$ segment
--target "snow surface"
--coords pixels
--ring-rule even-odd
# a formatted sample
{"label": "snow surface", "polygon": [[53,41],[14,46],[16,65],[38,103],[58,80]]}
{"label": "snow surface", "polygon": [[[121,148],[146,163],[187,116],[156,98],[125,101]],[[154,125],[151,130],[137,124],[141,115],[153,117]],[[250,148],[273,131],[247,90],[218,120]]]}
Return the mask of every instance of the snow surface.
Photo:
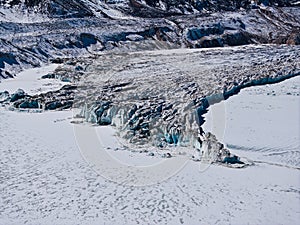
{"label": "snow surface", "polygon": [[25,70],[17,74],[15,78],[6,79],[5,81],[1,81],[0,84],[0,92],[7,91],[11,93],[13,93],[20,88],[24,90],[25,92],[26,93],[30,95],[34,94],[38,94],[52,90],[56,90],[61,88],[64,85],[68,83],[69,82],[61,82],[60,80],[56,79],[41,79],[42,76],[52,72],[60,65],[58,64],[49,64],[49,65],[39,68],[33,68]]}
{"label": "snow surface", "polygon": [[37,12],[32,12],[15,8],[7,8],[1,7],[0,10],[0,22],[11,22],[27,24],[32,23],[37,23],[50,21],[51,19],[47,17],[47,16]]}
{"label": "snow surface", "polygon": [[252,87],[243,90],[237,95],[231,97],[224,102],[219,103],[210,107],[206,119],[205,130],[215,132],[219,140],[226,144],[228,148],[240,155],[246,154],[253,159],[268,162],[300,168],[300,76],[288,80],[277,84]]}
{"label": "snow surface", "polygon": [[[73,129],[78,124],[72,124],[72,111],[33,113],[12,112],[1,108],[0,113],[0,194],[0,224],[135,224],[139,223],[146,224],[286,224],[297,224],[300,219],[300,194],[299,170],[297,169],[262,163],[257,163],[253,166],[243,169],[233,169],[212,164],[206,171],[201,171],[199,162],[189,161],[182,170],[170,178],[153,185],[141,187],[127,186],[109,181],[103,178],[101,173],[96,173],[83,158],[77,144]],[[126,164],[137,165],[144,161],[149,165],[151,161],[155,164],[160,159],[148,156],[144,153],[136,153],[120,150],[114,151],[119,146],[110,128],[102,128],[90,126],[89,129],[95,129],[105,142],[101,145],[111,148],[105,150]],[[298,87],[299,78],[293,78],[277,85],[280,89],[285,85]],[[243,106],[239,112],[226,107],[227,115],[243,112]],[[286,105],[292,105],[295,101],[294,97],[285,98]],[[294,113],[295,108],[291,108],[288,114],[280,114],[285,119]],[[224,140],[234,140],[233,144],[243,142],[238,135],[235,139],[228,139]],[[267,99],[259,96],[254,96],[268,106]],[[256,95],[260,93],[257,88],[248,90]],[[244,156],[252,157],[251,151],[243,151]],[[280,96],[275,95],[271,97],[280,101]],[[234,132],[231,137],[237,132],[232,124],[231,128]],[[267,123],[266,126],[275,126],[275,123]],[[262,108],[259,113],[266,113]],[[249,100],[247,96],[242,102]],[[295,133],[290,132],[293,137]]]}

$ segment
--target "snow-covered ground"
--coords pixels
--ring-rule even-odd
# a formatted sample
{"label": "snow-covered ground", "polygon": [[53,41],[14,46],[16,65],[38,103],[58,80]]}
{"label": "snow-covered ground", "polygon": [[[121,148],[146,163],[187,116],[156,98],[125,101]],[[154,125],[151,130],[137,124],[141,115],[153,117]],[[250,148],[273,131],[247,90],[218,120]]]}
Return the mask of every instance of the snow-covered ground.
{"label": "snow-covered ground", "polygon": [[10,93],[14,93],[16,91],[20,88],[24,90],[28,95],[38,94],[53,90],[56,90],[60,88],[64,85],[66,84],[66,82],[62,82],[58,79],[41,79],[42,76],[52,72],[60,65],[58,64],[49,64],[49,65],[38,68],[34,68],[25,70],[17,74],[15,78],[10,78],[0,82],[0,92],[7,91]]}
{"label": "snow-covered ground", "polygon": [[221,140],[226,144],[228,148],[240,155],[246,155],[250,157],[254,160],[262,161],[300,168],[300,164],[300,77],[296,77],[277,84],[253,87],[242,90],[238,95],[231,97],[227,100],[218,104],[211,106],[206,117],[208,121],[205,125],[207,131],[211,131],[217,134],[219,140]]}
{"label": "snow-covered ground", "polygon": [[[293,166],[292,168],[264,163],[259,163],[243,169],[233,169],[212,164],[207,170],[202,172],[200,163],[189,160],[181,170],[169,178],[153,185],[140,187],[123,185],[103,178],[101,172],[95,172],[84,158],[78,144],[78,134],[75,127],[80,125],[71,123],[73,115],[71,111],[32,113],[13,112],[0,108],[0,115],[0,224],[165,224],[297,224],[300,220],[300,195],[299,168],[299,158],[297,154],[293,159],[288,153],[287,160],[283,163],[277,158],[269,158],[265,154],[282,152],[281,146],[289,147],[287,141],[291,141],[292,149],[296,148],[299,144],[297,127],[299,123],[299,96],[299,76],[279,84],[247,89],[226,101],[226,127],[224,140],[230,146],[244,146],[241,150],[233,150],[241,155],[256,160],[262,157],[262,161],[270,161]],[[110,128],[90,127],[86,129],[94,130],[103,142],[99,147],[99,152],[106,151],[124,164],[139,165],[144,161],[146,166],[156,164],[161,160],[169,160],[149,156],[145,153],[136,153],[114,149],[118,143],[114,137]],[[272,107],[275,116],[270,116],[269,112]],[[268,139],[261,139],[262,134]],[[104,144],[107,149],[100,149]],[[279,126],[282,131],[277,131]]]}
{"label": "snow-covered ground", "polygon": [[15,8],[7,8],[1,7],[0,10],[0,22],[12,22],[28,24],[29,23],[33,23],[46,22],[50,20],[47,16],[40,13],[34,12],[30,12],[28,11]]}

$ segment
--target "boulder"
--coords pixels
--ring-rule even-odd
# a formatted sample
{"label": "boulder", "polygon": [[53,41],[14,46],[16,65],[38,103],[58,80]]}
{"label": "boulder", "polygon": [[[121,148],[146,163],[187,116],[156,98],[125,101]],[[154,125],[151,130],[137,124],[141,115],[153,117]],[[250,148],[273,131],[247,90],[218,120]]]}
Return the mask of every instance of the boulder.
{"label": "boulder", "polygon": [[231,156],[228,156],[223,159],[222,163],[233,164],[244,164],[244,162],[240,161],[239,157],[235,155]]}
{"label": "boulder", "polygon": [[56,77],[56,75],[54,74],[48,74],[44,75],[40,78],[43,79],[55,79]]}
{"label": "boulder", "polygon": [[224,39],[224,44],[226,44],[230,46],[236,46],[250,44],[251,42],[250,36],[243,32],[238,32],[236,33],[226,34],[222,35],[223,41]]}
{"label": "boulder", "polygon": [[300,45],[300,30],[295,30],[292,32],[291,33],[286,42],[286,44],[291,45]]}

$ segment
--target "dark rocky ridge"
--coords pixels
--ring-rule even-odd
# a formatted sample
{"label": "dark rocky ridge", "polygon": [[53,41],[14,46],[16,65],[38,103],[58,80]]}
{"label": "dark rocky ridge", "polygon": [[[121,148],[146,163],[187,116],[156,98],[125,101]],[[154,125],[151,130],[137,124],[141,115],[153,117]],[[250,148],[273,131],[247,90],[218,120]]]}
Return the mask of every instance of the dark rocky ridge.
{"label": "dark rocky ridge", "polygon": [[[258,5],[270,6],[283,7],[288,7],[293,6],[296,1],[286,0],[259,0],[255,1],[243,0],[231,0],[227,1],[221,0],[161,0],[163,1],[155,0],[145,0],[146,5],[140,3],[140,1],[130,0],[130,5],[132,6],[132,10],[134,14],[139,16],[146,17],[159,17],[169,15],[189,14],[193,14],[199,12],[210,12],[233,11],[237,11],[241,9],[249,9],[258,8]],[[151,12],[149,15],[149,11]]]}
{"label": "dark rocky ridge", "polygon": [[93,16],[94,14],[90,7],[91,4],[99,4],[104,3],[112,5],[110,6],[119,5],[115,7],[124,12],[130,13],[134,13],[137,15],[145,17],[154,17],[164,15],[193,14],[204,10],[213,12],[226,11],[235,11],[241,9],[249,9],[257,7],[257,5],[273,6],[280,7],[290,7],[297,3],[297,0],[258,0],[254,1],[244,0],[227,0],[229,1],[220,0],[147,0],[143,1],[139,0],[105,0],[101,1],[89,0],[34,0],[27,0],[23,1],[19,0],[14,0],[10,1],[6,0],[1,0],[0,5],[9,7],[20,6],[26,7],[29,11],[33,8],[47,14],[52,17],[80,17]]}
{"label": "dark rocky ridge", "polygon": [[[72,0],[64,1],[60,0],[26,1],[0,1],[0,79],[14,76],[15,73],[26,68],[39,66],[50,61],[61,61],[61,59],[97,54],[102,51],[123,51],[152,50],[164,48],[177,48],[181,47],[194,48],[200,48],[230,46],[258,43],[299,44],[299,7],[282,8],[278,6],[293,6],[293,1],[263,1],[264,5],[268,5],[272,7],[255,6],[251,5],[250,1],[184,1],[184,9],[180,10],[183,1],[160,1],[165,6],[159,5],[153,1],[146,1],[147,4],[137,1],[100,1],[84,0],[76,1]],[[28,14],[28,21],[24,23],[16,18],[12,20],[9,16],[12,13]]]}

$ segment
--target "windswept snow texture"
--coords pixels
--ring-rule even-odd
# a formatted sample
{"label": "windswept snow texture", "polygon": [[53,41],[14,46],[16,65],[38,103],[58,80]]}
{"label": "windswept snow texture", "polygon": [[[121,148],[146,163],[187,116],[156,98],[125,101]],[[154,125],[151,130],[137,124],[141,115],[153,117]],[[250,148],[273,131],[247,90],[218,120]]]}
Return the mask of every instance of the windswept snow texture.
{"label": "windswept snow texture", "polygon": [[[222,141],[230,150],[239,155],[247,154],[253,160],[260,162],[266,162],[284,166],[300,168],[300,75],[281,83],[248,88],[243,90],[237,95],[230,98],[224,102],[211,106],[206,117],[207,122],[204,125],[204,130],[212,132],[219,129],[222,131],[218,136],[218,140]],[[219,121],[214,121],[217,117],[222,118],[225,123],[225,127],[220,127]],[[217,115],[223,113],[225,115]]]}
{"label": "windswept snow texture", "polygon": [[[299,220],[300,205],[299,170],[290,168],[267,164],[259,164],[243,169],[234,169],[213,165],[203,172],[199,172],[199,162],[190,161],[185,168],[171,178],[158,184],[144,187],[130,187],[117,184],[107,181],[89,167],[88,163],[84,161],[77,146],[73,131],[73,126],[70,122],[72,115],[71,111],[63,112],[47,112],[40,114],[9,112],[2,109],[0,111],[0,119],[1,127],[0,132],[1,142],[0,175],[1,179],[0,188],[0,223],[8,225],[29,223],[33,225],[44,224],[136,224],[226,224],[230,225],[259,224],[297,224]],[[152,158],[142,153],[130,153],[120,150],[120,146],[113,140],[107,141],[111,153],[125,163],[129,162],[125,159],[137,159],[139,163],[145,160],[148,166]],[[107,137],[107,130],[99,130],[99,136]],[[252,153],[244,150],[242,156],[251,158]],[[264,158],[264,152],[258,152]],[[119,151],[113,150],[119,147]]]}
{"label": "windswept snow texture", "polygon": [[[0,102],[4,107],[0,107],[0,225],[27,224],[33,225],[62,224],[226,224],[298,224],[300,220],[299,136],[299,77],[262,89],[254,87],[241,92],[239,97],[228,98],[248,86],[277,82],[298,75],[300,71],[299,50],[300,38],[299,2],[295,0],[261,0],[255,1],[219,0],[32,0],[0,0]],[[170,178],[150,186],[138,187],[126,186],[106,180],[85,161],[76,142],[73,126],[85,126],[89,129],[97,130],[99,138],[104,140],[105,149],[98,149],[107,152],[126,165],[148,166],[167,159],[162,157],[167,150],[172,158],[179,158],[176,150],[179,145],[187,152],[182,151],[180,157],[186,158],[188,163],[182,170]],[[227,98],[227,129],[224,141],[229,149],[240,156],[255,161],[253,165],[243,169],[235,169],[214,164],[204,171],[200,170],[202,163],[191,160],[194,152],[199,152],[202,117],[209,105]],[[64,109],[74,107],[79,109],[79,118],[73,118],[74,114]],[[143,151],[135,151],[137,145],[143,146]],[[145,151],[149,146],[156,151]],[[94,124],[114,126],[99,127]],[[278,46],[272,44],[288,44]]]}

